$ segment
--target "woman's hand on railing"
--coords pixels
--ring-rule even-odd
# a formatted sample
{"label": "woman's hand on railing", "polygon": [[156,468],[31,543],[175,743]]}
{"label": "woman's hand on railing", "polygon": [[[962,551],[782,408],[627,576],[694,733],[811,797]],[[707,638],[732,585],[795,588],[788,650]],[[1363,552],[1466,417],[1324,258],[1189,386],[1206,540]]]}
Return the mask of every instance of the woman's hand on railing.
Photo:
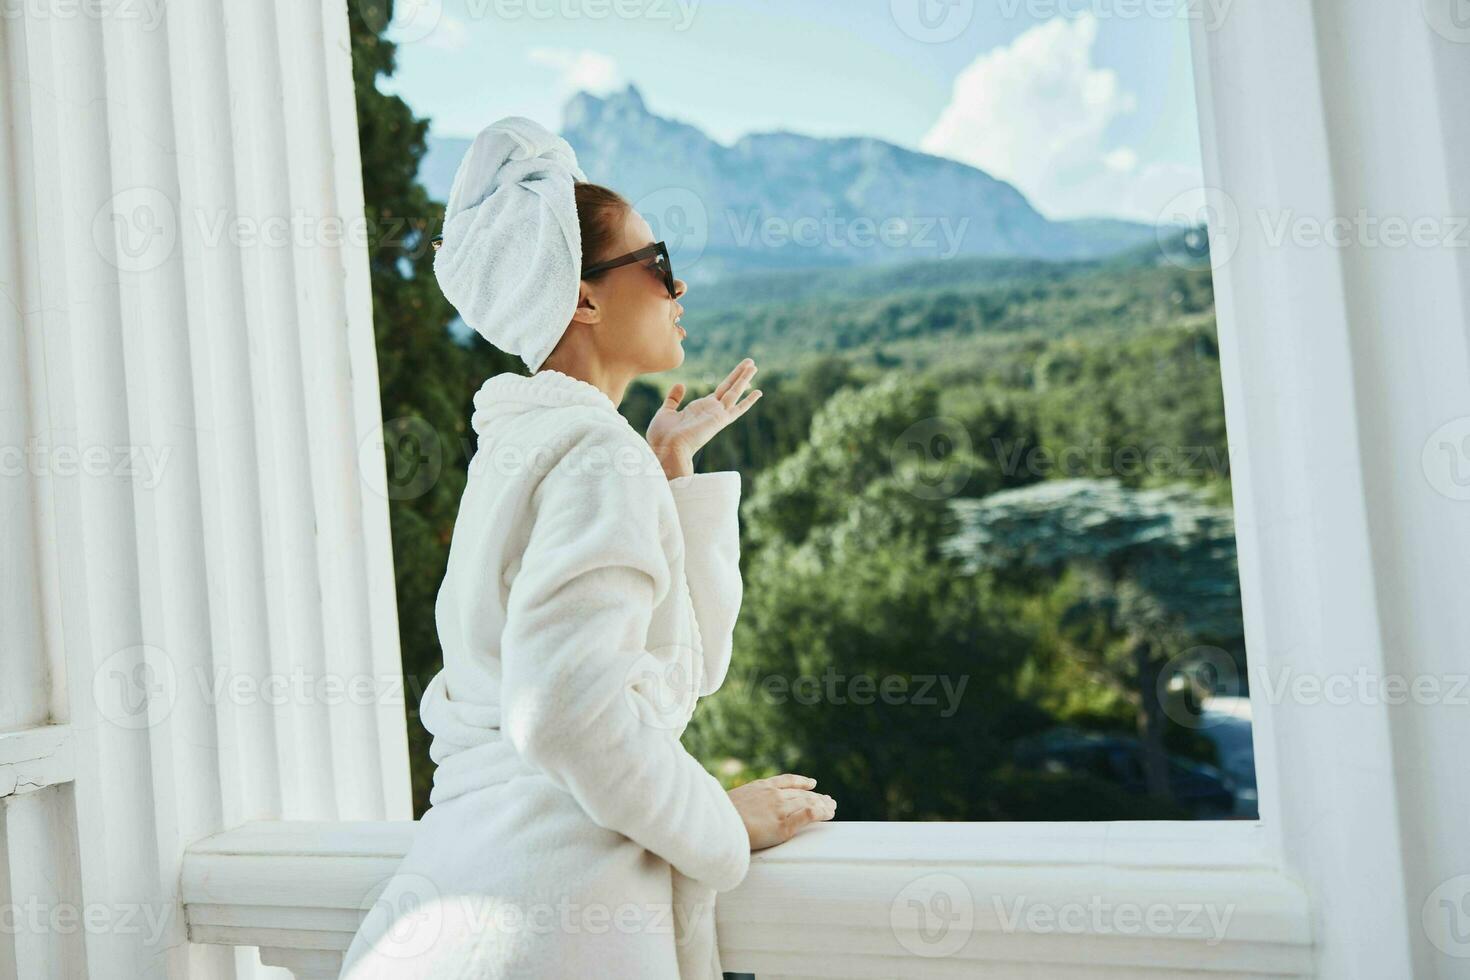
{"label": "woman's hand on railing", "polygon": [[832,819],[835,814],[835,800],[827,795],[810,791],[817,781],[813,778],[796,774],[786,773],[750,782],[730,790],[728,794],[744,821],[753,851],[783,843],[808,824]]}

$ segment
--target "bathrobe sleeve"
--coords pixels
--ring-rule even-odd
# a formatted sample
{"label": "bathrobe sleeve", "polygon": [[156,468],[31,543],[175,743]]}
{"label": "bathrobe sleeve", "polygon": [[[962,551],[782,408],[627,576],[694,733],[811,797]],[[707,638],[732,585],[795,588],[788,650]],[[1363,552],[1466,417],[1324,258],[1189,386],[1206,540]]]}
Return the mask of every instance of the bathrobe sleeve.
{"label": "bathrobe sleeve", "polygon": [[742,480],[739,471],[722,471],[675,478],[669,481],[685,541],[685,570],[704,651],[705,673],[699,696],[707,696],[720,689],[731,663],[733,633],[744,593],[739,561],[739,508]]}
{"label": "bathrobe sleeve", "polygon": [[751,862],[748,832],[727,793],[670,731],[650,723],[639,681],[647,672],[645,644],[653,611],[673,583],[662,539],[663,473],[629,475],[614,462],[588,465],[599,449],[623,453],[627,437],[613,430],[582,439],[541,479],[532,506],[531,527],[520,567],[511,584],[502,641],[502,730],[526,762],[544,771],[567,790],[596,824],[625,835],[687,876],[719,892],[741,883]]}

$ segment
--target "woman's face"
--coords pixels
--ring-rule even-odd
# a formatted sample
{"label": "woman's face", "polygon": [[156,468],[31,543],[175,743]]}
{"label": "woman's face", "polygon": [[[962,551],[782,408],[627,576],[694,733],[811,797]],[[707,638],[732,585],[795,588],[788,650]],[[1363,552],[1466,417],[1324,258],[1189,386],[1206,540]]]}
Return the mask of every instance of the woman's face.
{"label": "woman's face", "polygon": [[[676,297],[684,294],[688,286],[681,280],[675,279],[676,298],[670,297],[662,276],[651,259],[625,264],[581,283],[578,314],[580,320],[590,309],[597,312],[593,334],[604,363],[623,363],[635,374],[661,372],[681,365],[684,359],[682,341],[685,333],[674,321],[684,310]],[[599,261],[617,257],[652,244],[655,240],[648,222],[634,209],[627,208],[619,237]]]}

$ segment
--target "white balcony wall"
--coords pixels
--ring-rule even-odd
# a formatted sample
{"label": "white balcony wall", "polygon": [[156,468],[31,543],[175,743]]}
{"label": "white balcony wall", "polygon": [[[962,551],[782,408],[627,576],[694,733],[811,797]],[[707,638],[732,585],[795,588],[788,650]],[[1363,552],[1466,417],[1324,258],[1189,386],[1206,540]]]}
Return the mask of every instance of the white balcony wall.
{"label": "white balcony wall", "polygon": [[186,845],[249,820],[411,818],[401,677],[355,111],[345,4],[196,2],[175,4],[6,4],[0,22],[0,522],[0,902],[21,915],[17,930],[0,930],[0,977],[213,977],[266,975],[253,950],[188,944],[177,886]]}

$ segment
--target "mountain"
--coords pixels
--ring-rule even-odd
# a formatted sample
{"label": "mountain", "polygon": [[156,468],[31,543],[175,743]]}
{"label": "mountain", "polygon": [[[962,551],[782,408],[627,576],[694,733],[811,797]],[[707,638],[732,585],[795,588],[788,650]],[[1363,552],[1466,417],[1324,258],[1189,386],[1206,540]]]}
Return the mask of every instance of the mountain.
{"label": "mountain", "polygon": [[[1015,187],[971,166],[867,137],[816,138],[786,131],[751,134],[726,147],[692,125],[650,113],[637,87],[603,97],[578,92],[564,107],[562,135],[571,143],[589,180],[608,185],[632,201],[671,250],[676,271],[693,285],[761,271],[867,267],[962,257],[1062,260],[1101,258],[1154,241],[1154,227],[1110,218],[1052,222],[1037,212]],[[419,175],[434,198],[446,199],[456,167],[471,141],[431,138]]]}
{"label": "mountain", "polygon": [[1040,287],[1097,273],[1124,276],[1131,271],[1169,266],[1178,269],[1208,269],[1208,250],[1201,255],[1189,245],[1192,239],[1208,240],[1203,234],[1193,235],[1188,231],[1174,231],[1140,246],[1136,244],[1105,258],[1063,261],[1017,258],[959,257],[947,260],[920,260],[875,267],[852,267],[740,273],[702,287],[683,303],[687,309],[705,314],[755,308],[766,305],[874,299],[887,300],[905,296],[1022,285]]}

